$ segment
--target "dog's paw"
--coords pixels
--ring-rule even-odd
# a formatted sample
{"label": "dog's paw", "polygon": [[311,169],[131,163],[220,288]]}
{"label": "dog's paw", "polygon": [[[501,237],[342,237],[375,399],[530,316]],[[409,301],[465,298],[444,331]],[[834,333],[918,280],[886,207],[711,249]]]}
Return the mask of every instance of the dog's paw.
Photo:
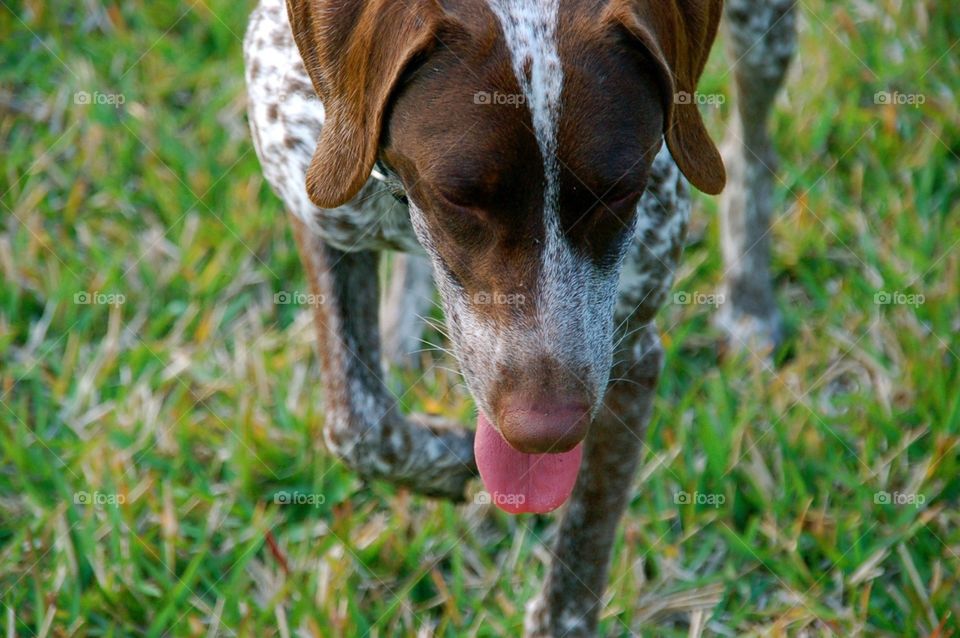
{"label": "dog's paw", "polygon": [[412,446],[410,463],[417,466],[414,489],[426,495],[446,498],[459,502],[465,500],[467,483],[478,475],[473,449],[474,431],[445,418],[421,414],[411,414],[408,419],[412,435],[411,440]]}
{"label": "dog's paw", "polygon": [[724,334],[723,349],[730,352],[750,354],[758,358],[769,360],[782,343],[783,337],[782,319],[776,310],[764,316],[755,315],[738,310],[731,304],[724,304],[714,317],[713,324]]}

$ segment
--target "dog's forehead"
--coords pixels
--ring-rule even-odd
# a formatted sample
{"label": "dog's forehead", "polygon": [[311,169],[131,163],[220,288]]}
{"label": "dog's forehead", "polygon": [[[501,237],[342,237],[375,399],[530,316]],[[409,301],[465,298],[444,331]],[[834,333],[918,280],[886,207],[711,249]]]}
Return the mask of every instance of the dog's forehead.
{"label": "dog's forehead", "polygon": [[642,189],[645,173],[660,144],[662,123],[656,79],[646,74],[637,56],[606,17],[605,3],[562,0],[455,0],[444,7],[449,18],[437,36],[438,45],[410,77],[392,121],[388,158],[408,181],[423,185],[410,194],[423,202],[440,194],[444,200],[471,204],[499,220],[510,222],[517,233],[536,223],[567,227],[605,194],[626,195]]}
{"label": "dog's forehead", "polygon": [[602,0],[510,0],[482,0],[485,7],[494,15],[499,41],[508,54],[501,62],[509,65],[522,99],[522,106],[529,121],[525,126],[536,139],[545,185],[543,204],[548,217],[559,208],[561,174],[569,181],[605,189],[625,178],[634,183],[639,181],[641,158],[652,160],[662,125],[659,111],[650,107],[659,97],[651,88],[656,82],[652,76],[640,74],[635,66],[631,71],[629,57],[605,19]]}
{"label": "dog's forehead", "polygon": [[488,0],[491,9],[498,19],[519,85],[531,114],[533,126],[544,162],[548,199],[555,197],[559,171],[556,153],[557,130],[563,84],[563,68],[560,57],[557,35],[559,16],[559,0]]}
{"label": "dog's forehead", "polygon": [[[561,101],[564,96],[564,60],[560,44],[565,35],[560,32],[562,25],[570,23],[569,14],[579,2],[565,2],[562,9],[560,0],[452,0],[446,7],[473,37],[473,51],[483,50],[488,57],[482,62],[489,70],[491,63],[495,70],[484,78],[499,78],[494,86],[480,86],[473,99],[488,102],[491,107],[507,107],[480,111],[492,120],[512,119],[511,126],[520,121],[524,129],[534,137],[541,157],[548,194],[555,193],[559,178],[558,141],[559,122],[562,112]],[[471,66],[477,62],[472,63],[459,59],[482,84],[486,82]],[[494,138],[508,138],[515,144],[516,137],[506,132]],[[517,92],[504,94],[485,90],[498,88]]]}
{"label": "dog's forehead", "polygon": [[[636,76],[626,63],[628,57],[605,16],[605,0],[451,0],[446,9],[469,35],[465,40],[441,41],[440,51],[458,71],[435,76],[455,113],[463,97],[491,108],[470,109],[454,138],[461,141],[478,139],[480,147],[496,144],[515,150],[519,137],[531,136],[537,141],[531,151],[540,153],[547,175],[556,177],[560,166],[590,165],[605,158],[619,145],[625,152],[637,154],[629,144],[643,105],[638,103],[645,95],[635,86],[645,79]],[[490,155],[511,155],[502,147]],[[606,172],[619,177],[616,167]],[[598,135],[600,126],[608,135]]]}

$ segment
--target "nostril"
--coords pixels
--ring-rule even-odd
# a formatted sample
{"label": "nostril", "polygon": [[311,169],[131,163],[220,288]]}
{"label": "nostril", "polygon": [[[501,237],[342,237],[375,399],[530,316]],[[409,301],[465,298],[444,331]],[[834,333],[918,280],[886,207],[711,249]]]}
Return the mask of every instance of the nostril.
{"label": "nostril", "polygon": [[590,409],[588,405],[579,403],[553,403],[541,402],[535,403],[512,400],[508,400],[501,412],[500,425],[503,436],[510,445],[521,452],[535,454],[568,452],[584,439],[590,424]]}

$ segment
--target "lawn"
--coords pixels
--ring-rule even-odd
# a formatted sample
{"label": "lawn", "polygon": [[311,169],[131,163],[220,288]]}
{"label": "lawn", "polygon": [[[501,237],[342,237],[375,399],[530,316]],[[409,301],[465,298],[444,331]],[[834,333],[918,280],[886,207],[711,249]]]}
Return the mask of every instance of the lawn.
{"label": "lawn", "polygon": [[[544,576],[555,517],[510,517],[476,501],[460,506],[420,498],[383,483],[365,484],[324,451],[323,406],[309,307],[274,302],[278,293],[307,290],[288,224],[259,170],[246,127],[240,44],[251,1],[0,0],[0,634],[7,636],[518,636],[526,602]],[[801,0],[801,52],[773,118],[780,159],[774,271],[788,336],[772,367],[723,351],[706,305],[671,304],[659,316],[668,355],[633,499],[618,538],[601,630],[605,636],[947,636],[960,634],[960,37],[960,3],[937,0]],[[442,350],[423,352],[423,372],[392,371],[404,407],[470,420],[472,403]],[[702,297],[718,290],[722,274],[715,200],[698,195],[690,242],[675,289]],[[730,95],[726,58],[718,47],[700,90]],[[707,107],[710,127],[721,139],[732,103]],[[441,346],[440,334],[428,327],[423,338]]]}

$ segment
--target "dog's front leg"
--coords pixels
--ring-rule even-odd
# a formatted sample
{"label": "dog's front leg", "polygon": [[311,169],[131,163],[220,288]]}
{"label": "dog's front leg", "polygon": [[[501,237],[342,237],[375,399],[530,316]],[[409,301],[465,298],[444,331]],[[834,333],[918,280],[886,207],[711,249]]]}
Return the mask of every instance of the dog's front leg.
{"label": "dog's front leg", "polygon": [[392,481],[427,495],[462,500],[466,482],[477,474],[473,456],[473,432],[439,423],[436,419],[419,416],[404,417],[397,399],[391,396],[382,379],[378,315],[379,293],[377,266],[378,254],[370,251],[344,252],[328,246],[292,215],[299,251],[314,293],[320,301],[315,307],[326,407],[324,437],[329,449],[363,477]]}
{"label": "dog's front leg", "polygon": [[430,261],[424,256],[407,253],[396,253],[391,264],[391,273],[385,296],[381,301],[380,320],[385,363],[404,369],[417,369],[420,358],[417,353],[421,346],[423,318],[430,313],[434,291]]}
{"label": "dog's front leg", "polygon": [[607,393],[602,411],[591,427],[585,446],[584,459],[579,478],[558,534],[548,578],[542,593],[528,605],[526,633],[528,638],[587,638],[595,635],[608,573],[609,562],[618,525],[632,494],[631,486],[640,456],[643,436],[662,363],[662,351],[659,336],[653,324],[648,324],[631,337],[633,344],[631,356],[613,368],[614,381]]}
{"label": "dog's front leg", "polygon": [[664,148],[653,165],[646,193],[638,209],[639,224],[624,265],[614,317],[619,338],[604,404],[585,441],[584,461],[553,550],[552,564],[542,593],[528,605],[526,624],[527,638],[577,638],[595,636],[616,530],[632,494],[632,484],[643,445],[643,439],[663,361],[663,351],[654,316],[667,299],[682,251],[690,209],[689,193],[670,155]]}

